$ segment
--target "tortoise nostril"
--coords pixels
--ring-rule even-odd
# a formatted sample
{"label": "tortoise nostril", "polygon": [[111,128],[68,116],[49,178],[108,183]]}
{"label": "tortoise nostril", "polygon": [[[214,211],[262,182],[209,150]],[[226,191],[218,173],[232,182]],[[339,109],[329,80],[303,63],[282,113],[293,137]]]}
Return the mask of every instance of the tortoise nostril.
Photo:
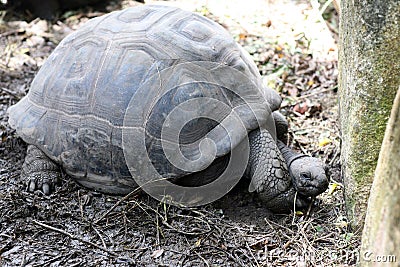
{"label": "tortoise nostril", "polygon": [[300,173],[300,178],[303,180],[311,180],[311,174],[306,172],[302,172],[304,173]]}

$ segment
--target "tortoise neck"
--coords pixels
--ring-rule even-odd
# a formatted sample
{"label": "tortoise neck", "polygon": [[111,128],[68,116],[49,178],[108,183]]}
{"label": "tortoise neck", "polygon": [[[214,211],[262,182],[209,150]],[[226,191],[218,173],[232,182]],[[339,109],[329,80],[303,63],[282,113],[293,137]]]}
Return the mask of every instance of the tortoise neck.
{"label": "tortoise neck", "polygon": [[287,164],[289,170],[293,161],[299,158],[306,157],[307,157],[307,155],[295,152],[287,146],[281,140],[277,140],[277,145],[283,156]]}

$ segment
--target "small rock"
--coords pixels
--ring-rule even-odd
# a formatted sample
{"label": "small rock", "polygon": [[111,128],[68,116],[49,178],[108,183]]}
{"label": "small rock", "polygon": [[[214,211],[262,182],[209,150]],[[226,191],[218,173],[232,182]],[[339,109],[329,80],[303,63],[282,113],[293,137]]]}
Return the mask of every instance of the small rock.
{"label": "small rock", "polygon": [[26,40],[28,46],[33,47],[38,47],[42,46],[45,42],[45,39],[43,37],[35,35],[31,36],[31,37],[27,39],[27,42]]}

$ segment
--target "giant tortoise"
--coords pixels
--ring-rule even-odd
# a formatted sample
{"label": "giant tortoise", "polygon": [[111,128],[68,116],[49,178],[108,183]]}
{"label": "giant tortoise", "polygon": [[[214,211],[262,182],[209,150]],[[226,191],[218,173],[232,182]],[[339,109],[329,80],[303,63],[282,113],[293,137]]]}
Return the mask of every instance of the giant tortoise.
{"label": "giant tortoise", "polygon": [[[28,94],[18,103],[9,109],[9,123],[29,145],[21,176],[27,181],[29,191],[39,190],[47,194],[54,190],[54,184],[60,179],[60,167],[80,184],[88,188],[111,194],[127,194],[139,185],[156,197],[164,192],[176,202],[185,205],[198,205],[220,197],[218,190],[229,191],[241,177],[249,179],[249,188],[257,193],[268,208],[278,211],[288,210],[296,205],[300,208],[308,204],[309,198],[324,192],[329,184],[324,164],[318,159],[291,151],[281,140],[287,131],[287,121],[277,112],[281,103],[280,95],[263,84],[256,66],[249,56],[220,25],[200,15],[167,6],[144,5],[114,12],[92,19],[61,42],[43,65],[33,81]],[[168,191],[169,185],[175,189]],[[183,193],[174,199],[175,194]]]}

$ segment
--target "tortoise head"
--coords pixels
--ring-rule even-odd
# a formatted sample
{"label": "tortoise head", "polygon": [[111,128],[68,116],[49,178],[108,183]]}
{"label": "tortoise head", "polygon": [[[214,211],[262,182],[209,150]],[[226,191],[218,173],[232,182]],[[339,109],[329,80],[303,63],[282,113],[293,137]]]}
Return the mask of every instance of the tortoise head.
{"label": "tortoise head", "polygon": [[324,192],[328,188],[329,182],[329,178],[326,165],[319,159],[314,157],[304,156],[305,157],[300,157],[293,160],[290,165],[290,172],[294,186],[298,193],[307,196],[316,196]]}

